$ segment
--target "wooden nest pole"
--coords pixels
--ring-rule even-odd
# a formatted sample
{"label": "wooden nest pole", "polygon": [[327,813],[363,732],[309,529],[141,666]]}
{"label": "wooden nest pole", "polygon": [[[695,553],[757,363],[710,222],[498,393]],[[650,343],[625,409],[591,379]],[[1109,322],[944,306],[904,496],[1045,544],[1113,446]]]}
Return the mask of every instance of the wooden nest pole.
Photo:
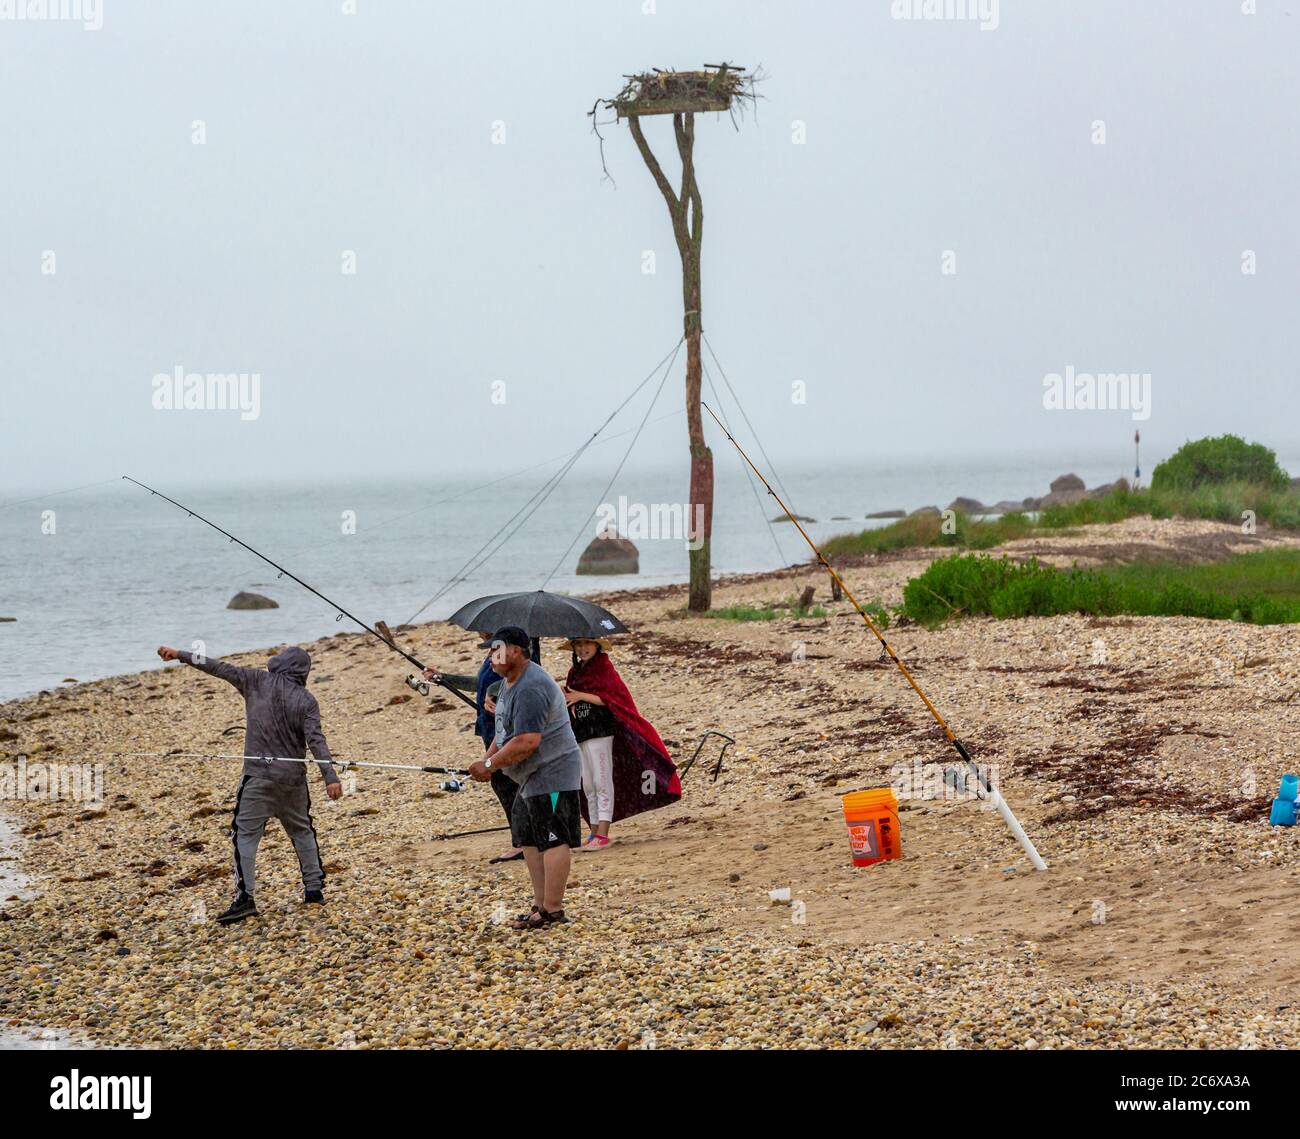
{"label": "wooden nest pole", "polygon": [[[615,111],[619,120],[626,119],[636,146],[667,206],[682,267],[684,321],[683,332],[687,350],[686,377],[686,405],[690,459],[690,524],[700,526],[702,533],[692,531],[689,552],[689,610],[704,612],[711,607],[711,540],[714,483],[712,453],[705,441],[701,408],[702,359],[701,354],[702,312],[701,259],[704,214],[694,161],[695,113],[733,111],[739,103],[753,99],[753,77],[736,65],[725,63],[690,72],[654,71],[631,75],[619,95],[598,105]],[[670,115],[681,166],[681,181],[675,190],[644,135],[640,119],[648,115]]]}

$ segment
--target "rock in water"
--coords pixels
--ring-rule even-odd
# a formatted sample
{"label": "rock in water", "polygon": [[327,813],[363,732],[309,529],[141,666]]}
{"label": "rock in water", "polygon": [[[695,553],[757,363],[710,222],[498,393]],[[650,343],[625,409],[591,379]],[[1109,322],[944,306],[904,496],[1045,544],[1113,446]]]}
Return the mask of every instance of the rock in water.
{"label": "rock in water", "polygon": [[902,510],[885,510],[869,513],[864,516],[868,519],[900,519],[906,516],[906,512]]}
{"label": "rock in water", "polygon": [[629,540],[614,533],[598,535],[580,555],[575,572],[580,575],[639,574],[639,553],[636,546]]}
{"label": "rock in water", "polygon": [[259,594],[243,591],[239,591],[229,602],[226,608],[234,610],[254,610],[279,608],[278,602]]}
{"label": "rock in water", "polygon": [[1072,472],[1058,477],[1050,483],[1050,492],[1059,493],[1073,491],[1082,491],[1086,489],[1084,481]]}
{"label": "rock in water", "polygon": [[984,514],[988,509],[977,499],[964,496],[959,496],[950,503],[947,509],[967,514]]}

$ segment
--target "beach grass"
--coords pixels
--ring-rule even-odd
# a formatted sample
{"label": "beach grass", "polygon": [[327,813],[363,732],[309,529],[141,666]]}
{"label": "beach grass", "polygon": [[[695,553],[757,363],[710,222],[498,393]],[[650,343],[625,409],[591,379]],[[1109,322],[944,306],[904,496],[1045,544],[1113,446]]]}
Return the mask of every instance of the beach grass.
{"label": "beach grass", "polygon": [[827,612],[823,606],[801,606],[797,599],[791,598],[784,601],[765,605],[737,604],[707,611],[701,616],[714,619],[745,622],[754,621],[768,621],[784,617],[807,618],[818,618],[827,616]]}
{"label": "beach grass", "polygon": [[960,554],[938,560],[904,587],[903,614],[931,627],[954,617],[983,615],[1002,619],[1056,614],[1178,616],[1267,624],[1300,623],[1300,550],[1283,549],[1253,552],[1215,563],[1179,565],[1166,562],[1142,562],[1086,569],[1059,569],[1032,559],[1024,563],[978,554]]}

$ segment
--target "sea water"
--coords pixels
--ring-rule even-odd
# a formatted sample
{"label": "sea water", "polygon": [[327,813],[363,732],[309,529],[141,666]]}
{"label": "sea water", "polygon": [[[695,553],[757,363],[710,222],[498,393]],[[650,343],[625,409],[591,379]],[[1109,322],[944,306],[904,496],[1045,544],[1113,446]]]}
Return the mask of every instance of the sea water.
{"label": "sea water", "polygon": [[[618,508],[683,505],[689,497],[685,463],[624,473],[609,487],[609,473],[572,474],[527,518],[528,502],[560,464],[516,475],[486,467],[469,478],[413,481],[188,485],[182,471],[138,476],[230,531],[369,623],[398,624],[417,614],[518,511],[522,526],[484,564],[450,586],[417,620],[444,619],[467,600],[486,594],[542,588],[581,594],[685,581],[689,571],[684,534],[639,539],[640,573],[631,577],[578,577],[574,572],[579,555],[596,533],[599,507]],[[0,616],[17,618],[0,624],[0,700],[86,680],[160,666],[154,650],[162,643],[185,649],[200,640],[214,656],[357,630],[328,605],[186,513],[123,480],[90,489],[11,504],[31,492],[0,490]],[[867,512],[946,504],[959,494],[991,502],[1046,493],[1054,471],[1049,457],[1012,457],[974,461],[828,463],[779,472],[793,509],[818,521],[807,526],[814,540],[865,528]],[[806,560],[810,553],[790,523],[769,524],[780,508],[739,466],[738,457],[715,448],[715,506],[711,559],[716,573],[762,571]],[[1091,486],[1123,476],[1117,456],[1101,456],[1072,468]],[[279,609],[234,612],[226,604],[241,589],[277,600]]]}

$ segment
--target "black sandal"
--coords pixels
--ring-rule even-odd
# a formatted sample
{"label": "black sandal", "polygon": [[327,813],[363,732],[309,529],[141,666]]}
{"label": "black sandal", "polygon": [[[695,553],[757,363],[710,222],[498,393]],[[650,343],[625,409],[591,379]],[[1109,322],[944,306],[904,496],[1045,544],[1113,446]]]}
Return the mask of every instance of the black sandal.
{"label": "black sandal", "polygon": [[534,903],[529,912],[522,914],[516,916],[510,923],[512,929],[520,930],[528,928],[534,916],[542,912],[539,906]]}
{"label": "black sandal", "polygon": [[553,911],[546,911],[539,908],[529,915],[523,923],[514,927],[521,930],[533,930],[540,929],[552,924],[562,924],[570,922],[563,910]]}

